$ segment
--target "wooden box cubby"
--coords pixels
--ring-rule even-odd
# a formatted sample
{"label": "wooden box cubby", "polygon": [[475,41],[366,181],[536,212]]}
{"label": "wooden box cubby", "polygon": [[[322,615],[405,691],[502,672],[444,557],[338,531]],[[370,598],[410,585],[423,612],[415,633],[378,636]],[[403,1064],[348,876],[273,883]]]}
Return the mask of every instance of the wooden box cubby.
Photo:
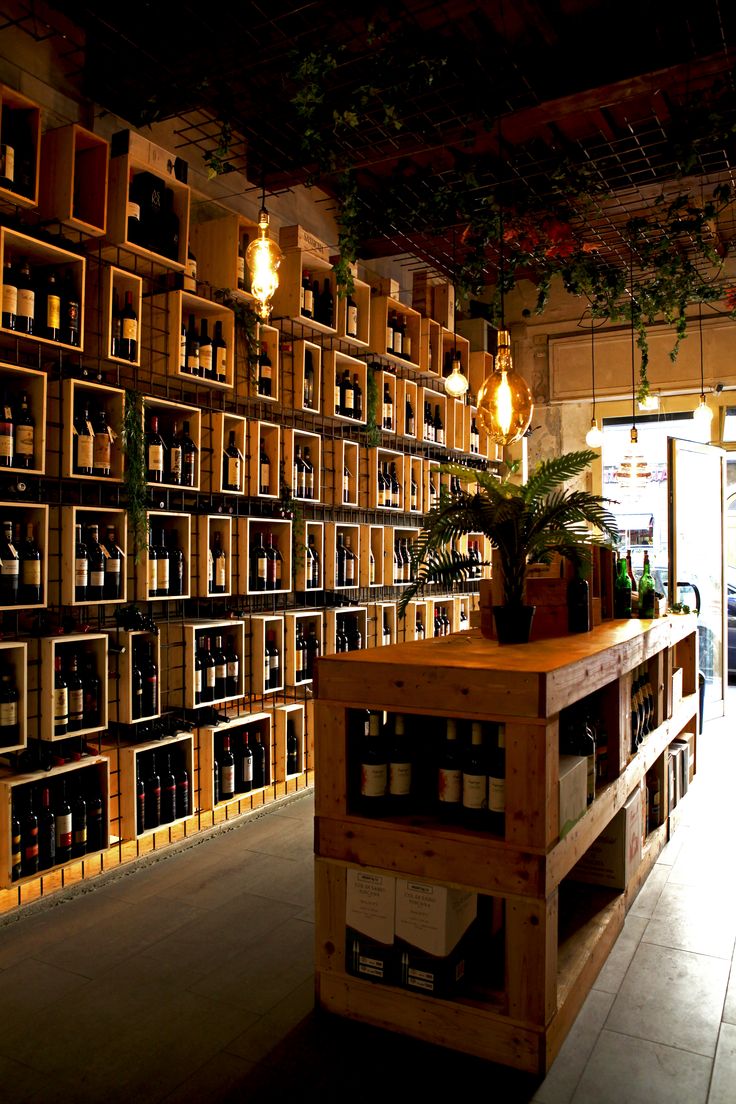
{"label": "wooden box cubby", "polygon": [[[120,775],[120,806],[121,834],[123,840],[134,840],[187,821],[195,810],[196,788],[194,784],[195,759],[193,734],[184,731],[156,740],[121,747],[119,753]],[[139,770],[144,785],[154,766],[159,777],[165,768],[167,755],[169,756],[172,770],[176,778],[177,771],[183,767],[188,775],[188,812],[184,815],[176,815],[174,820],[148,827],[139,823],[136,791]]]}
{"label": "wooden box cubby", "polygon": [[[273,749],[272,718],[270,712],[258,711],[233,717],[214,726],[203,726],[198,729],[200,780],[200,801],[202,809],[212,809],[216,807],[236,804],[236,813],[240,802],[249,802],[252,795],[262,791],[273,782]],[[216,804],[214,798],[214,771],[222,754],[224,736],[228,736],[235,761],[235,796],[227,801],[220,799]],[[247,790],[242,779],[243,746],[246,738],[252,750],[258,742],[263,749],[261,754],[264,761],[264,777],[262,782],[255,777]]]}
{"label": "wooden box cubby", "polygon": [[[241,595],[289,593],[292,588],[292,520],[254,517],[239,517],[237,521],[238,572],[236,594]],[[276,560],[271,568],[270,561],[266,563],[266,587],[261,586],[255,572],[258,566],[252,554],[259,537],[263,538],[264,546],[268,547],[270,534],[273,538],[274,545],[281,554],[280,568]],[[280,581],[278,576],[280,570]]]}
{"label": "wooden box cubby", "polygon": [[363,650],[367,645],[368,633],[367,610],[365,606],[344,606],[335,608],[329,608],[325,610],[325,646],[322,654],[335,654],[337,650],[336,640],[339,622],[346,626],[352,623],[356,623],[361,636]]}
{"label": "wooden box cubby", "polygon": [[[6,85],[0,85],[0,106],[13,114],[13,122],[16,130],[21,127],[26,128],[27,143],[31,151],[25,179],[20,179],[19,166],[16,158],[15,173],[16,177],[15,186],[23,189],[22,191],[4,187],[0,187],[0,197],[11,204],[28,208],[37,207],[39,200],[41,126],[41,108],[37,103]],[[4,140],[0,132],[0,140]]]}
{"label": "wooden box cubby", "polygon": [[[104,633],[78,633],[40,638],[40,668],[34,672],[34,676],[29,672],[30,690],[38,688],[40,695],[40,719],[39,738],[45,741],[63,740],[71,736],[79,737],[106,730],[108,723],[108,635]],[[62,671],[66,670],[69,657],[75,652],[80,655],[83,663],[86,657],[93,657],[95,670],[100,682],[100,702],[99,715],[96,719],[85,715],[83,728],[58,735],[54,734],[54,716],[53,711],[55,666],[56,656],[61,655]],[[39,687],[32,686],[35,677],[41,676]]]}
{"label": "wooden box cubby", "polygon": [[[0,610],[34,609],[46,607],[48,603],[49,584],[48,575],[50,545],[49,520],[49,506],[42,504],[16,502],[0,502],[0,526],[5,520],[13,522],[14,533],[20,525],[18,577],[17,597],[15,601],[6,601],[9,596],[0,585]],[[40,565],[34,560],[24,561],[23,546],[28,524],[33,526],[33,536],[40,553]],[[35,588],[40,585],[41,591],[41,602],[33,601],[36,596]]]}
{"label": "wooden box cubby", "polygon": [[[350,590],[359,588],[362,553],[360,537],[361,533],[361,526],[355,523],[326,522],[325,529],[324,583],[327,590]],[[354,580],[350,582],[339,582],[338,548],[341,538],[347,546],[349,540],[351,549],[356,559],[354,566]]]}
{"label": "wooden box cubby", "polygon": [[[265,421],[256,420],[248,422],[248,494],[255,498],[279,499],[281,492],[280,479],[282,452],[282,430],[280,425]],[[268,467],[265,473],[266,464],[261,461],[262,450],[267,458]]]}
{"label": "wooden box cubby", "polygon": [[466,405],[464,400],[448,398],[447,403],[446,446],[453,451],[463,453],[469,453],[469,433],[466,437]]}
{"label": "wooden box cubby", "polygon": [[369,604],[368,609],[368,647],[378,647],[398,643],[398,622],[397,607],[395,603],[386,601]]}
{"label": "wooden box cubby", "polygon": [[422,318],[421,323],[420,352],[420,371],[424,375],[437,377],[441,375],[442,364],[441,345],[441,325],[432,319]]}
{"label": "wooden box cubby", "polygon": [[385,544],[387,528],[382,525],[370,524],[362,524],[361,529],[361,546],[364,551],[360,561],[360,574],[359,579],[361,587],[381,587],[390,584],[390,579],[386,577],[386,566],[390,561]]}
{"label": "wooden box cubby", "polygon": [[[188,381],[198,388],[207,388],[228,391],[233,389],[235,380],[234,313],[229,307],[184,290],[175,290],[162,295],[155,295],[146,301],[146,345],[150,350],[152,370],[160,376],[171,376]],[[206,321],[210,339],[214,337],[216,323],[221,323],[225,349],[224,380],[213,377],[216,370],[214,348],[212,352],[212,377],[205,376],[202,366],[195,375],[183,362],[183,327],[188,328],[190,316],[194,317],[196,330],[199,335],[202,321]]]}
{"label": "wooden box cubby", "polygon": [[454,634],[458,629],[458,622],[457,612],[453,595],[440,595],[438,596],[433,596],[427,599],[428,611],[428,623],[426,630],[428,636],[435,635],[434,628],[435,617],[439,611],[444,611],[450,623],[449,632]]}
{"label": "wooden box cubby", "polygon": [[[334,418],[346,424],[366,424],[367,416],[367,363],[335,349],[323,351],[322,412],[324,416]],[[340,402],[340,381],[347,371],[352,382],[357,375],[360,389],[360,411],[358,417],[345,414]]]}
{"label": "wooden box cubby", "polygon": [[76,123],[44,132],[41,145],[41,165],[39,209],[43,218],[57,221],[90,238],[104,236],[106,228],[109,144],[104,138]]}
{"label": "wooden box cubby", "polygon": [[[202,489],[213,493],[243,496],[247,490],[247,420],[242,416],[220,411],[210,411],[202,421],[202,445],[200,459],[200,468]],[[232,474],[236,480],[237,490],[230,486],[226,487],[228,458],[226,453],[232,431],[235,436],[235,446],[241,455]]]}
{"label": "wooden box cubby", "polygon": [[360,447],[357,442],[344,438],[338,438],[331,441],[325,441],[323,449],[325,479],[324,480],[324,498],[327,503],[341,508],[358,508],[360,504]]}
{"label": "wooden box cubby", "polygon": [[[369,453],[369,491],[368,500],[371,508],[396,512],[402,512],[405,508],[405,500],[403,480],[404,460],[404,453],[381,448],[370,448]],[[388,492],[382,496],[379,495],[379,468],[382,473],[390,473],[393,465],[399,487],[398,498],[398,504],[394,501],[393,491],[389,497]]]}
{"label": "wooden box cubby", "polygon": [[[232,595],[233,567],[233,519],[228,515],[221,514],[215,515],[207,514],[196,517],[196,541],[197,559],[193,572],[196,582],[196,591],[199,597],[226,597]],[[218,534],[220,545],[225,554],[224,568],[211,558],[212,550]],[[212,565],[213,577],[210,581],[210,561]],[[209,586],[211,580],[215,589]]]}
{"label": "wooden box cubby", "polygon": [[65,333],[63,307],[63,286],[67,273],[73,283],[79,304],[77,343],[73,344],[63,340],[56,340],[45,336],[42,321],[39,316],[37,300],[32,334],[24,333],[20,328],[10,329],[0,325],[0,332],[42,343],[54,348],[82,352],[84,348],[84,312],[86,260],[79,254],[39,240],[6,227],[0,227],[0,271],[4,271],[6,258],[10,256],[13,267],[21,260],[27,260],[31,271],[31,278],[35,287],[44,273],[54,272],[62,299],[61,324],[63,337]]}
{"label": "wooden box cubby", "polygon": [[[285,428],[283,432],[283,455],[285,479],[291,488],[291,497],[304,501],[319,503],[322,499],[322,438],[320,434],[308,432],[304,430]],[[297,448],[301,449],[301,457],[305,458],[305,449],[309,449],[309,463],[313,468],[311,476],[302,469],[300,473],[296,466]]]}
{"label": "wooden box cubby", "polygon": [[[48,410],[47,387],[48,373],[29,368],[0,363],[0,397],[5,396],[16,417],[19,410],[23,391],[27,393],[31,416],[35,423],[33,431],[33,453],[30,457],[27,431],[16,425],[13,442],[13,464],[0,470],[9,471],[18,471],[27,474],[45,474]],[[30,464],[19,463],[19,457],[30,460]],[[26,433],[26,439],[21,441],[19,431]]]}
{"label": "wooden box cubby", "polygon": [[425,514],[439,506],[442,478],[440,462],[424,458],[424,498],[423,505]]}
{"label": "wooden box cubby", "polygon": [[[100,355],[114,363],[129,364],[139,366],[141,362],[141,350],[144,343],[142,338],[143,298],[143,279],[139,276],[113,265],[109,265],[104,268],[102,276],[101,299],[99,306],[102,324],[102,330]],[[123,356],[123,350],[113,346],[113,318],[116,295],[118,309],[123,310],[128,291],[131,295],[133,308],[137,316],[135,333],[125,337],[136,342],[131,356]],[[90,303],[90,309],[94,310],[97,304]]]}
{"label": "wooden box cubby", "polygon": [[[64,379],[62,383],[62,431],[61,472],[63,477],[89,481],[122,482],[123,476],[124,454],[122,445],[124,420],[125,392],[121,389],[102,384],[74,379]],[[95,426],[95,414],[104,409],[110,429],[110,476],[82,474],[75,470],[75,443],[76,431],[74,427],[75,416],[77,412],[82,416],[86,406],[93,431]]]}
{"label": "wooden box cubby", "polygon": [[[282,692],[284,688],[285,648],[285,636],[284,617],[280,615],[253,615],[249,618],[250,632],[250,681],[251,693],[259,697]],[[277,651],[277,669],[274,674],[272,656],[267,667],[265,652],[269,634],[274,634]]]}
{"label": "wooden box cubby", "polygon": [[[15,721],[10,714],[3,718],[4,726],[8,726],[8,736],[9,742],[5,742],[5,736],[0,738],[0,757],[27,747],[28,734],[27,695],[28,673],[28,646],[25,642],[15,641],[0,641],[0,673],[8,669],[12,674],[13,682],[18,692],[18,700],[15,704]],[[11,726],[15,727],[15,739],[11,734]],[[4,704],[0,709],[0,714],[7,709]],[[12,711],[8,702],[8,714]]]}
{"label": "wooden box cubby", "polygon": [[420,412],[418,408],[419,395],[418,390],[418,385],[414,380],[406,379],[397,379],[397,427],[396,432],[400,435],[416,441],[419,424]]}
{"label": "wooden box cubby", "polygon": [[[143,549],[138,563],[135,567],[136,587],[136,596],[137,600],[166,601],[174,601],[191,597],[192,545],[192,517],[190,513],[156,510],[147,512],[147,524],[149,532],[153,532],[154,545],[158,543],[163,530],[166,547],[170,550],[180,549],[183,555],[183,593],[162,595],[155,593],[153,584],[156,577],[155,561],[149,557],[148,545]],[[170,565],[170,580],[173,573]]]}
{"label": "wooden box cubby", "polygon": [[411,580],[411,576],[407,577],[406,573],[408,569],[404,565],[406,558],[402,557],[402,563],[397,564],[396,554],[397,542],[403,548],[407,548],[410,552],[419,535],[420,531],[419,527],[401,526],[386,527],[385,543],[386,547],[386,572],[390,571],[390,577],[386,578],[386,585],[402,586],[408,584]]}
{"label": "wooden box cubby", "polygon": [[[446,447],[447,437],[448,397],[434,388],[422,387],[419,390],[419,401],[420,411],[418,428],[420,433],[419,439],[425,443],[435,444],[440,448]],[[428,438],[424,418],[424,409],[428,402],[433,419],[438,406],[443,427],[444,437],[443,441],[437,441],[436,437]]]}
{"label": "wooden box cubby", "polygon": [[[56,876],[58,871],[106,851],[110,842],[110,761],[107,757],[95,756],[44,770],[18,774],[6,774],[0,777],[0,887],[6,889],[47,875]],[[48,790],[52,811],[58,806],[62,790],[62,781],[67,799],[70,803],[79,786],[85,798],[98,793],[102,801],[101,848],[85,851],[84,855],[74,855],[70,861],[55,864],[47,869],[13,880],[11,862],[12,857],[11,812],[21,817],[27,811],[29,799],[37,816],[41,809],[43,791]]]}
{"label": "wooden box cubby", "polygon": [[[315,592],[324,589],[324,550],[325,544],[324,521],[308,520],[304,524],[304,534],[303,543],[298,544],[295,552],[296,558],[294,569],[294,589],[298,592]],[[310,545],[317,551],[317,565],[315,569],[313,558],[307,553]]]}
{"label": "wooden box cubby", "polygon": [[469,353],[468,364],[469,392],[475,400],[485,379],[493,373],[494,369],[494,356],[490,353],[482,351],[473,351]]}
{"label": "wooden box cubby", "polygon": [[470,613],[472,612],[471,595],[460,595],[456,597],[456,604],[458,616],[458,623],[457,625],[458,631],[464,631],[470,629],[471,625],[470,620]]}
{"label": "wooden box cubby", "polygon": [[[151,263],[154,267],[181,272],[185,267],[189,237],[190,187],[178,179],[168,167],[173,165],[175,158],[129,130],[113,135],[109,168],[106,242],[114,254],[121,249]],[[153,174],[172,193],[172,210],[178,221],[178,247],[176,256],[168,256],[156,250],[151,242],[144,244],[130,240],[128,233],[128,210],[130,185],[135,175],[144,172]]]}
{"label": "wooden box cubby", "polygon": [[[245,622],[241,620],[231,620],[211,621],[202,619],[194,621],[185,621],[183,626],[184,632],[184,704],[187,709],[216,705],[237,700],[245,695]],[[201,637],[209,637],[214,648],[214,639],[217,635],[223,637],[223,648],[226,648],[228,637],[232,640],[234,650],[238,657],[238,667],[234,692],[203,701],[195,701],[195,657]]]}
{"label": "wooden box cubby", "polygon": [[182,431],[184,422],[189,422],[189,434],[196,448],[195,461],[194,486],[183,489],[199,491],[200,485],[201,455],[202,413],[199,407],[155,397],[143,396],[144,433],[148,431],[151,417],[155,415],[159,421],[159,432],[164,440],[165,448],[163,481],[159,482],[148,482],[154,501],[157,489],[173,488],[181,489],[183,485],[171,482],[166,454],[176,426]]}
{"label": "wooden box cubby", "polygon": [[322,610],[300,610],[296,612],[288,611],[284,614],[286,638],[285,643],[285,683],[287,687],[310,686],[313,681],[311,677],[300,677],[304,672],[304,667],[300,666],[300,659],[296,648],[297,632],[299,628],[306,639],[313,625],[315,635],[320,645],[319,651],[321,654],[323,638]]}
{"label": "wooden box cubby", "polygon": [[[60,510],[61,516],[61,604],[71,606],[98,606],[123,603],[127,600],[127,515],[124,509],[78,506],[62,506]],[[76,537],[75,526],[82,525],[82,541],[86,543],[87,531],[90,524],[97,524],[99,528],[99,542],[101,546],[106,538],[107,525],[114,526],[116,533],[116,542],[123,555],[120,564],[120,598],[105,597],[101,599],[76,601],[76,574],[75,567]]]}
{"label": "wooden box cubby", "polygon": [[338,293],[335,299],[337,315],[337,333],[339,338],[348,344],[360,348],[368,348],[370,343],[371,289],[370,285],[354,276],[351,297],[355,305],[357,318],[357,325],[356,332],[348,334],[347,330],[348,316],[348,295]]}
{"label": "wooden box cubby", "polygon": [[[337,312],[337,295],[331,262],[303,249],[295,248],[285,252],[279,270],[279,285],[273,297],[273,305],[272,318],[277,319],[290,319],[319,334],[336,335],[335,319]],[[327,325],[313,317],[309,318],[302,314],[302,278],[308,274],[310,278],[310,286],[317,279],[321,293],[326,279],[330,282],[333,299],[333,325]]]}
{"label": "wooden box cubby", "polygon": [[[407,365],[420,368],[421,315],[415,310],[388,296],[379,296],[372,299],[371,307],[370,347],[373,353],[387,359],[397,365]],[[405,333],[410,342],[410,352],[408,356],[403,353],[398,355],[389,348],[389,322],[394,315],[405,326]]]}
{"label": "wooden box cubby", "polygon": [[[306,771],[306,727],[305,708],[303,703],[291,703],[277,706],[275,712],[274,763],[273,782],[282,782],[289,778],[294,778]],[[297,743],[296,762],[297,770],[289,770],[287,751],[287,737],[290,724],[293,724]]]}
{"label": "wooden box cubby", "polygon": [[460,362],[463,373],[469,381],[470,347],[469,339],[442,326],[441,325],[440,340],[441,359],[439,372],[444,379],[450,374],[456,355],[460,354]]}
{"label": "wooden box cubby", "polygon": [[244,285],[239,280],[238,256],[241,248],[244,256],[250,241],[258,236],[258,225],[242,215],[208,202],[192,204],[190,227],[190,245],[196,257],[198,282],[204,282],[216,289],[226,289],[232,297],[251,304],[255,300],[247,288],[249,277],[247,266],[243,265]]}
{"label": "wooden box cubby", "polygon": [[[281,373],[280,332],[276,327],[262,323],[257,323],[257,361],[248,369],[248,389],[250,397],[266,402],[279,403],[281,399]],[[270,376],[263,374],[260,358],[264,350],[270,362]],[[270,377],[270,384],[266,383]]]}
{"label": "wooden box cubby", "polygon": [[[129,725],[150,721],[160,716],[161,712],[160,672],[161,668],[161,643],[159,634],[144,630],[126,630],[118,628],[108,630],[109,638],[108,650],[109,658],[109,680],[116,682],[116,690],[109,691],[109,714],[111,722]],[[137,663],[142,648],[147,647],[149,643],[153,644],[154,659],[159,675],[156,697],[156,708],[154,712],[140,712],[134,703],[132,672]]]}
{"label": "wooden box cubby", "polygon": [[395,434],[399,432],[398,428],[400,416],[398,401],[401,390],[395,374],[388,371],[375,371],[375,383],[377,391],[377,399],[375,420],[380,430],[385,433]]}
{"label": "wooden box cubby", "polygon": [[[285,346],[282,360],[284,403],[293,409],[311,413],[319,413],[322,409],[322,346],[307,340],[294,340],[291,344],[291,355],[288,359],[288,342]],[[311,375],[306,372],[310,361],[312,370]]]}
{"label": "wooden box cubby", "polygon": [[399,641],[411,642],[419,640],[423,640],[432,635],[432,627],[428,620],[429,614],[429,605],[427,599],[413,599],[407,604],[404,616],[397,619]]}
{"label": "wooden box cubby", "polygon": [[425,511],[424,496],[425,487],[424,468],[424,459],[420,456],[412,454],[405,454],[403,458],[403,494],[404,510],[412,514],[423,515]]}

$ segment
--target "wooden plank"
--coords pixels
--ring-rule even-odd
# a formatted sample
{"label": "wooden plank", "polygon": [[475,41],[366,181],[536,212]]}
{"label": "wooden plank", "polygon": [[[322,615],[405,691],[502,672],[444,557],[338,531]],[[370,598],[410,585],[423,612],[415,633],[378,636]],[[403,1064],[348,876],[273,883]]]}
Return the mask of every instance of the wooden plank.
{"label": "wooden plank", "polygon": [[509,899],[506,903],[506,937],[508,1009],[510,1017],[543,1027],[552,1019],[557,1007],[558,894],[554,892],[547,900],[529,900]]}
{"label": "wooden plank", "polygon": [[427,997],[337,974],[318,974],[318,1002],[324,1009],[351,1019],[370,1024],[488,1060],[531,1072],[538,1073],[540,1036],[534,1029],[516,1024],[503,1017],[464,1004]]}
{"label": "wooden plank", "polygon": [[[316,851],[322,857],[374,867],[388,872],[428,879],[493,895],[518,894],[524,896],[539,896],[543,893],[545,860],[543,856],[510,847],[498,839],[458,828],[452,829],[433,824],[424,828],[405,826],[396,822],[368,821],[355,818],[332,819],[318,814],[315,826]],[[322,783],[319,765],[316,773]]]}
{"label": "wooden plank", "polygon": [[310,727],[313,733],[314,763],[315,772],[320,779],[319,791],[316,795],[315,813],[319,816],[345,817],[347,810],[347,751],[345,735],[346,716],[344,707],[336,707],[317,700],[314,706],[314,725]]}
{"label": "wooden plank", "polygon": [[559,836],[558,750],[559,746],[558,724],[556,720],[544,727],[509,723],[505,725],[506,755],[506,813],[505,836],[507,842],[517,847],[546,848]]}
{"label": "wooden plank", "polygon": [[346,898],[346,870],[344,866],[322,860],[315,859],[315,920],[317,936],[316,949],[316,967],[318,972],[328,972],[343,973],[345,969],[345,920]]}

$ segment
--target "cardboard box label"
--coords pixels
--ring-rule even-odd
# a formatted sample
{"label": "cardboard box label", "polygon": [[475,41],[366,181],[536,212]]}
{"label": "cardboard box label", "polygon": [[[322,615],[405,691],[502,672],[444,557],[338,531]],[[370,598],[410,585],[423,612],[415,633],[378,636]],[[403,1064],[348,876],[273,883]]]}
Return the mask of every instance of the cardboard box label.
{"label": "cardboard box label", "polygon": [[379,943],[389,945],[394,942],[394,928],[396,880],[393,876],[375,874],[363,871],[349,869],[347,873],[346,898],[346,925]]}
{"label": "cardboard box label", "polygon": [[396,904],[395,935],[406,943],[438,957],[444,957],[452,951],[477,915],[477,896],[470,892],[427,883],[397,879],[396,886]]}

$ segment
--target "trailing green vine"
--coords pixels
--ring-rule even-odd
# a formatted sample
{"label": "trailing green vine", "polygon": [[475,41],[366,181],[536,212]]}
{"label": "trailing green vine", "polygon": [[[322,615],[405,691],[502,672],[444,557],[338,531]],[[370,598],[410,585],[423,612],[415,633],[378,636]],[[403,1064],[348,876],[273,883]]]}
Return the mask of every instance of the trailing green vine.
{"label": "trailing green vine", "polygon": [[241,349],[245,359],[249,381],[252,387],[257,386],[258,370],[258,361],[260,352],[259,329],[260,321],[256,312],[249,303],[233,296],[230,289],[213,289],[213,298],[233,311],[234,317],[236,348],[236,354]]}
{"label": "trailing green vine", "polygon": [[381,431],[377,421],[378,399],[378,392],[377,373],[381,370],[379,366],[375,368],[368,364],[366,387],[366,442],[369,447],[377,447],[381,441]]}
{"label": "trailing green vine", "polygon": [[134,563],[138,564],[147,545],[147,510],[148,494],[146,476],[145,451],[142,398],[139,392],[126,389],[123,431],[122,436],[122,448],[125,455],[124,474],[124,486],[126,494],[128,519],[133,541]]}

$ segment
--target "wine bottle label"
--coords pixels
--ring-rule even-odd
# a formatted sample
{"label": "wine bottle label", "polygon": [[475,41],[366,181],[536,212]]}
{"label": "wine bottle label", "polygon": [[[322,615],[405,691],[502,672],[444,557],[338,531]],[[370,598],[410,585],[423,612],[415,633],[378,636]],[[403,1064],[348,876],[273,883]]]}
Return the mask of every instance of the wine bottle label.
{"label": "wine bottle label", "polygon": [[15,726],[18,722],[18,701],[5,702],[0,703],[0,728]]}
{"label": "wine bottle label", "polygon": [[240,285],[245,283],[245,257],[238,254],[236,271],[237,275],[237,281]]}
{"label": "wine bottle label", "polygon": [[127,217],[140,221],[140,204],[129,199],[127,203]]}
{"label": "wine bottle label", "polygon": [[259,579],[263,580],[267,580],[267,569],[268,563],[266,557],[262,557],[258,559],[257,566],[257,574]]}
{"label": "wine bottle label", "polygon": [[341,406],[340,389],[339,385],[336,383],[334,390],[334,398],[335,408],[336,412],[339,412]]}
{"label": "wine bottle label", "polygon": [[406,357],[409,358],[411,357],[411,336],[407,333],[403,340],[403,352]]}
{"label": "wine bottle label", "polygon": [[313,290],[305,288],[304,291],[304,311],[308,313],[313,313],[314,303],[314,297]]}
{"label": "wine bottle label", "polygon": [[76,557],[75,562],[75,585],[81,587],[87,587],[89,576],[89,563],[85,556],[85,558]]}
{"label": "wine bottle label", "polygon": [[354,336],[357,334],[357,306],[348,305],[347,310],[347,324],[346,328],[349,335]]}
{"label": "wine bottle label", "polygon": [[400,355],[402,352],[403,344],[403,340],[401,332],[395,330],[394,337],[393,350],[395,354]]}
{"label": "wine bottle label", "polygon": [[490,776],[488,781],[489,797],[489,808],[492,813],[504,813],[505,809],[505,778],[501,778]]}
{"label": "wine bottle label", "polygon": [[261,467],[260,482],[262,487],[270,487],[270,463],[261,462]]}
{"label": "wine bottle label", "polygon": [[260,375],[262,380],[266,381],[270,381],[272,378],[272,366],[269,364],[263,364],[263,362],[260,366]]}
{"label": "wine bottle label", "polygon": [[159,591],[168,591],[170,583],[170,560],[161,558],[155,561],[156,567],[156,589]]}
{"label": "wine bottle label", "polygon": [[73,839],[75,844],[80,845],[86,845],[88,836],[87,826],[86,821],[73,830]]}
{"label": "wine bottle label", "polygon": [[152,444],[148,446],[148,467],[150,471],[163,472],[164,467],[163,446],[160,444]]}
{"label": "wine bottle label", "polygon": [[216,679],[221,680],[225,680],[227,673],[227,664],[223,662],[224,663],[218,663],[215,667]]}
{"label": "wine bottle label", "polygon": [[249,755],[244,757],[242,763],[242,778],[243,782],[252,782],[254,773],[253,768],[253,757]]}
{"label": "wine bottle label", "polygon": [[387,764],[367,764],[363,763],[361,766],[361,775],[360,790],[361,796],[372,798],[373,797],[383,797],[386,792],[388,777]]}
{"label": "wine bottle label", "polygon": [[183,332],[180,341],[180,364],[182,368],[187,369],[187,353],[186,332]]}
{"label": "wine bottle label", "polygon": [[436,443],[440,444],[444,444],[444,430],[439,428],[436,429],[435,437]]}
{"label": "wine bottle label", "polygon": [[181,447],[177,446],[172,446],[170,450],[169,461],[170,459],[170,473],[173,481],[180,481],[183,469],[183,455]]}
{"label": "wine bottle label", "polygon": [[2,576],[19,576],[19,560],[11,556],[10,558],[3,558],[1,562],[2,568]]}
{"label": "wine bottle label", "polygon": [[202,688],[202,672],[200,668],[196,668],[194,674],[194,682],[195,698],[201,694]]}
{"label": "wine bottle label", "polygon": [[122,339],[133,342],[137,341],[138,328],[137,319],[128,317],[124,317],[122,320]]}
{"label": "wine bottle label", "polygon": [[77,466],[81,468],[88,468],[93,466],[94,456],[94,438],[90,435],[79,435],[77,438]]}
{"label": "wine bottle label", "polygon": [[214,689],[215,683],[216,674],[216,670],[214,665],[213,665],[206,668],[206,686],[210,689]]}
{"label": "wine bottle label", "polygon": [[233,680],[237,680],[239,675],[239,661],[237,660],[227,662],[227,677]]}
{"label": "wine bottle label", "polygon": [[84,715],[84,695],[83,688],[75,688],[68,692],[69,708],[70,717],[81,719]]}
{"label": "wine bottle label", "polygon": [[25,425],[16,426],[15,445],[15,450],[18,455],[32,456],[34,452],[35,431],[33,426]]}
{"label": "wine bottle label", "polygon": [[201,345],[199,353],[199,363],[201,370],[211,373],[213,361],[211,345]]}
{"label": "wine bottle label", "polygon": [[279,668],[280,663],[280,659],[278,653],[269,655],[269,663],[271,672],[277,672]]}
{"label": "wine bottle label", "polygon": [[121,560],[111,557],[107,553],[105,561],[104,570],[106,575],[119,575],[121,571]]}
{"label": "wine bottle label", "polygon": [[2,177],[10,183],[14,183],[14,165],[15,151],[13,146],[7,144],[0,146],[0,177]]}
{"label": "wine bottle label", "polygon": [[208,548],[208,589],[212,589],[214,582],[214,559],[212,551]]}
{"label": "wine bottle label", "polygon": [[200,364],[200,352],[198,348],[187,352],[186,359],[186,368],[188,372],[195,374],[199,372]]}
{"label": "wine bottle label", "polygon": [[393,796],[406,796],[410,794],[412,769],[410,762],[391,762],[389,773],[389,793]]}
{"label": "wine bottle label", "polygon": [[17,304],[17,314],[21,317],[29,319],[33,319],[35,312],[35,294],[33,290],[29,289],[18,289]]}
{"label": "wine bottle label", "polygon": [[352,585],[354,581],[355,575],[354,561],[348,560],[345,564],[345,577],[346,585]]}
{"label": "wine bottle label", "polygon": [[55,827],[56,845],[57,851],[71,847],[72,839],[72,820],[71,813],[65,814],[57,815],[55,819]]}
{"label": "wine bottle label", "polygon": [[216,371],[217,377],[224,381],[227,373],[227,351],[226,347],[218,346],[216,350]]}
{"label": "wine bottle label", "polygon": [[107,433],[97,433],[93,440],[93,468],[109,469],[111,464],[111,440]]}
{"label": "wine bottle label", "polygon": [[478,810],[483,809],[487,807],[487,777],[484,775],[472,775],[467,773],[463,773],[462,778],[462,803],[464,808]]}
{"label": "wine bottle label", "polygon": [[18,300],[18,290],[16,286],[11,284],[4,284],[2,296],[2,309],[3,313],[14,316],[17,312]]}
{"label": "wine bottle label", "polygon": [[229,766],[223,766],[222,769],[221,792],[224,794],[230,794],[234,792],[235,788],[235,769],[234,764]]}
{"label": "wine bottle label", "polygon": [[354,410],[354,393],[351,387],[345,391],[345,410]]}
{"label": "wine bottle label", "polygon": [[68,718],[68,692],[66,687],[62,688],[55,688],[52,695],[53,701],[53,715],[56,722],[66,722]]}
{"label": "wine bottle label", "polygon": [[50,293],[47,297],[46,324],[49,329],[60,329],[61,304],[61,300],[59,296]]}
{"label": "wine bottle label", "polygon": [[97,567],[97,566],[89,571],[89,585],[93,588],[104,588],[104,567]]}
{"label": "wine bottle label", "polygon": [[224,588],[226,585],[226,560],[224,557],[220,557],[216,562],[216,586]]}
{"label": "wine bottle label", "polygon": [[158,561],[150,557],[148,559],[148,569],[147,573],[148,577],[148,588],[149,592],[155,592],[157,588],[158,569],[157,568]]}
{"label": "wine bottle label", "polygon": [[0,434],[0,457],[6,458],[12,461],[14,449],[13,448],[14,443],[12,433]]}
{"label": "wine bottle label", "polygon": [[393,328],[387,325],[386,338],[386,346],[388,351],[393,351],[394,333]]}
{"label": "wine bottle label", "polygon": [[229,486],[239,488],[241,480],[241,466],[240,459],[238,458],[229,457],[227,465],[227,481]]}

